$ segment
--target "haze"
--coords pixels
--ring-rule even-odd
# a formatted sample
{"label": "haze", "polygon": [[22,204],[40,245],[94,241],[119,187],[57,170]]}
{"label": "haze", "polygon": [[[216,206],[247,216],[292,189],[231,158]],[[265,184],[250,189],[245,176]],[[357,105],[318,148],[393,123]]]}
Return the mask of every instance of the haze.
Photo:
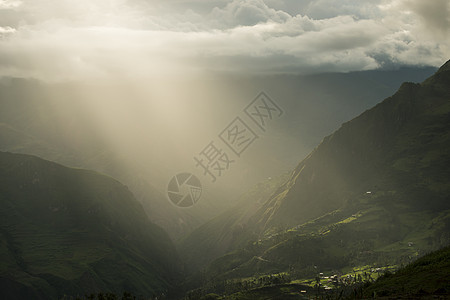
{"label": "haze", "polygon": [[[93,168],[119,178],[130,186],[135,194],[141,193],[132,185],[151,186],[165,196],[168,181],[176,172],[189,171],[199,175],[206,188],[199,207],[205,206],[194,218],[207,219],[233,204],[241,193],[260,181],[289,171],[326,135],[348,120],[392,93],[398,87],[392,84],[375,97],[353,104],[336,103],[330,105],[332,91],[322,91],[320,83],[298,85],[310,74],[375,70],[391,71],[403,68],[438,67],[450,56],[449,39],[450,25],[448,0],[424,1],[416,0],[366,1],[348,0],[338,2],[323,0],[310,1],[278,0],[151,1],[137,0],[61,1],[1,0],[0,5],[0,74],[4,86],[12,87],[11,78],[22,79],[33,87],[26,88],[17,87],[23,97],[47,100],[42,117],[49,120],[46,128],[38,132],[56,132],[64,141],[65,151],[75,158],[71,160],[46,154],[46,158],[77,167]],[[286,115],[275,121],[241,159],[216,183],[212,184],[195,165],[193,158],[231,122],[260,91],[265,91],[286,111]],[[98,163],[100,157],[105,157],[106,163]]]}

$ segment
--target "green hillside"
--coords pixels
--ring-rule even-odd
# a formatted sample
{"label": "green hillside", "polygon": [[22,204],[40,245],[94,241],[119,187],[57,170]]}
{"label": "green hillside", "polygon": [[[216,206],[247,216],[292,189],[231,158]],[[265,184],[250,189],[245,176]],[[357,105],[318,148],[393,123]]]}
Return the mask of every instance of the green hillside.
{"label": "green hillside", "polygon": [[379,279],[375,282],[364,289],[363,295],[366,297],[377,296],[375,297],[408,298],[421,298],[430,297],[431,295],[444,296],[450,294],[450,247],[445,248],[428,254],[418,259],[418,260],[399,270],[394,274],[387,274]]}
{"label": "green hillside", "polygon": [[8,299],[54,299],[67,295],[83,295],[96,292],[111,292],[120,294],[125,291],[140,295],[151,296],[166,293],[180,274],[180,265],[173,245],[162,229],[150,223],[143,209],[126,187],[113,179],[90,171],[69,168],[31,156],[0,152],[0,270],[0,287],[2,296]]}
{"label": "green hillside", "polygon": [[433,252],[422,257],[393,273],[388,271],[374,282],[350,284],[349,286],[338,286],[335,290],[318,292],[316,288],[299,283],[294,282],[288,283],[281,283],[273,280],[258,288],[250,288],[241,284],[241,291],[232,294],[224,297],[211,293],[200,299],[223,299],[244,300],[267,299],[310,299],[312,298],[337,299],[447,299],[450,291],[450,283],[448,279],[450,275],[450,248],[447,247],[440,250]]}
{"label": "green hillside", "polygon": [[[450,170],[444,167],[450,164],[450,141],[448,133],[450,126],[450,114],[449,62],[432,77],[422,84],[404,83],[397,93],[353,120],[344,124],[338,131],[324,139],[320,145],[304,160],[299,164],[282,190],[270,199],[254,218],[264,231],[277,226],[295,226],[341,207],[344,203],[358,195],[372,190],[393,191],[402,195],[396,202],[405,200],[408,204],[420,209],[424,204],[431,209],[439,207],[448,196],[450,187],[447,180],[450,174]],[[424,194],[428,198],[425,203]]]}
{"label": "green hillside", "polygon": [[[296,167],[287,181],[277,188],[246,220],[242,227],[241,237],[254,236],[244,245],[241,240],[238,247],[229,246],[233,251],[215,260],[197,276],[192,276],[187,288],[199,287],[204,293],[217,291],[218,283],[236,280],[248,280],[257,276],[288,273],[292,280],[312,284],[318,273],[343,274],[371,273],[373,269],[397,268],[428,252],[450,244],[450,168],[450,62],[446,62],[437,73],[421,84],[404,83],[396,94],[342,126],[339,130],[324,139],[320,145]],[[205,243],[201,232],[194,232],[184,244],[190,249],[197,243],[204,249]],[[213,228],[221,228],[217,235],[233,227],[223,220],[220,224],[211,223],[209,235],[214,236]],[[239,217],[229,212],[235,220]]]}

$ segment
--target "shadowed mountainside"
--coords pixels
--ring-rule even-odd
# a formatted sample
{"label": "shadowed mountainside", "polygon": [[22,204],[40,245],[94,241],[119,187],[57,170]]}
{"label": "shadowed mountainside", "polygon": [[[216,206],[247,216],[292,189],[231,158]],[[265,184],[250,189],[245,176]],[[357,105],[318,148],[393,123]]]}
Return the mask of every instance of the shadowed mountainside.
{"label": "shadowed mountainside", "polygon": [[[420,84],[404,83],[394,95],[347,123],[334,133],[324,139],[320,145],[296,167],[288,179],[264,199],[249,198],[239,206],[196,230],[180,246],[183,253],[196,253],[198,257],[204,257],[201,249],[208,249],[226,236],[222,232],[234,232],[233,240],[238,241],[227,245],[229,253],[212,262],[206,269],[206,282],[288,271],[297,276],[315,276],[316,270],[344,270],[349,267],[368,264],[389,265],[403,263],[432,249],[437,249],[450,243],[449,229],[450,223],[450,171],[448,167],[450,163],[450,62],[446,62],[432,77]],[[239,224],[226,222],[226,215],[231,215],[236,220],[246,214],[246,221]],[[194,257],[188,257],[188,263],[194,268],[205,265]],[[250,214],[242,206],[251,207],[257,204]],[[205,239],[205,235],[216,238]]]}
{"label": "shadowed mountainside", "polygon": [[180,264],[174,246],[165,232],[160,228],[149,221],[141,205],[125,186],[113,179],[93,172],[79,169],[71,169],[33,156],[0,152],[0,257],[0,284],[1,294],[9,299],[58,299],[65,295],[82,295],[95,292],[112,292],[120,294],[126,291],[137,295],[154,296],[166,292],[180,276]]}

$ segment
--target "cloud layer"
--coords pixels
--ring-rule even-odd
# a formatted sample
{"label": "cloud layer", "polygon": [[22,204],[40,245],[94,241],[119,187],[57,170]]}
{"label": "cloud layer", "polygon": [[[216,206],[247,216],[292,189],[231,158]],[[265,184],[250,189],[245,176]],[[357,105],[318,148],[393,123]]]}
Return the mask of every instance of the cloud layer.
{"label": "cloud layer", "polygon": [[91,1],[47,0],[0,0],[0,76],[32,77],[51,80],[97,77],[119,74],[123,76],[144,76],[148,75],[197,73],[208,71],[220,72],[279,73],[289,72],[300,73],[361,70],[402,65],[440,65],[450,57],[450,3],[446,0],[437,0],[424,2],[420,0],[393,0],[389,1],[349,0],[340,1],[332,0],[285,0],[182,1],[106,0]]}

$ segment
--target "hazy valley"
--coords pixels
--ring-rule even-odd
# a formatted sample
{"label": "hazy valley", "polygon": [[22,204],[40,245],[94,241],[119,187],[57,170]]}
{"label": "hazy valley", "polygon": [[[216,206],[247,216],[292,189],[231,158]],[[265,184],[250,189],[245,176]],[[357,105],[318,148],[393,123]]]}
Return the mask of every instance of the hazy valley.
{"label": "hazy valley", "polygon": [[[130,185],[140,202],[123,186],[113,179],[88,171],[68,168],[27,155],[2,153],[2,236],[3,266],[2,285],[6,295],[21,297],[43,298],[106,292],[177,298],[184,294],[195,299],[210,293],[223,294],[239,299],[256,298],[266,293],[263,286],[272,286],[272,290],[284,285],[293,298],[299,289],[317,294],[317,273],[337,274],[343,278],[356,270],[379,270],[376,277],[387,268],[398,268],[433,250],[450,244],[450,208],[448,203],[449,125],[450,71],[447,63],[435,74],[420,84],[404,83],[395,94],[348,122],[326,138],[290,172],[271,177],[257,184],[217,216],[211,215],[210,220],[182,236],[178,243],[178,251],[165,233],[145,217],[146,201],[159,201],[146,213],[151,221],[155,215],[170,214],[165,209],[171,205],[158,189]],[[52,133],[36,111],[24,107],[19,114],[10,112],[18,107],[17,102],[8,102],[9,114],[3,114],[2,140],[3,150],[29,152],[69,164],[93,168],[111,175],[122,174],[124,180],[135,178],[132,167],[125,165],[120,169],[112,154],[101,154],[102,145],[92,132],[82,128],[83,122],[74,123],[83,138],[93,136],[82,143],[95,156],[90,158],[82,149],[65,145],[64,135]],[[39,125],[22,124],[18,130],[11,125],[20,123],[10,117],[23,116]],[[343,281],[336,280],[335,288],[339,288]]]}
{"label": "hazy valley", "polygon": [[450,4],[449,0],[109,0],[0,0],[0,300],[278,300],[301,299],[450,299]]}

